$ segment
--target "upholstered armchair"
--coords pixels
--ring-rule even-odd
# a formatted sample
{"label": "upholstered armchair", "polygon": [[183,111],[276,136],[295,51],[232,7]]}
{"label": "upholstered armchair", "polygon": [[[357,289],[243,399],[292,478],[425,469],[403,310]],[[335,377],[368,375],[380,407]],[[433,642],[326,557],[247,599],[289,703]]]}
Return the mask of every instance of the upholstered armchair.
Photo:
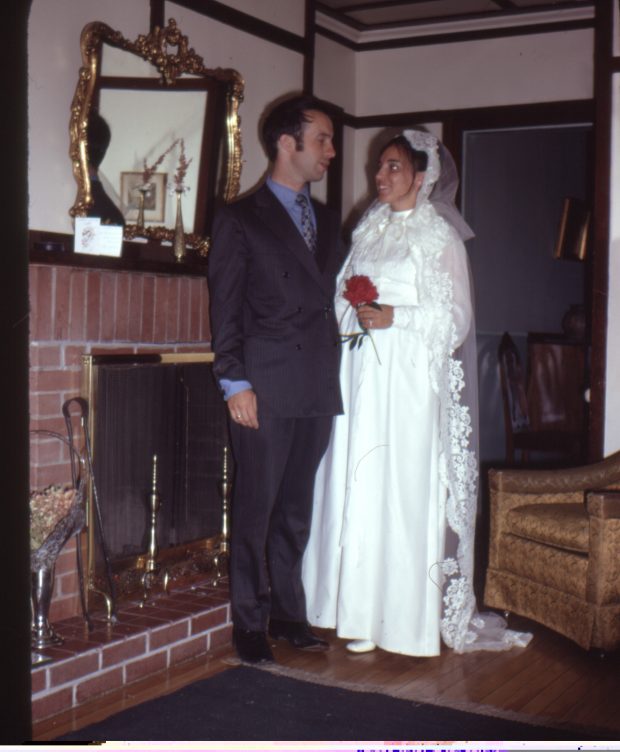
{"label": "upholstered armchair", "polygon": [[541,623],[573,640],[585,649],[594,648],[609,651],[620,647],[620,451],[600,462],[570,469],[542,470],[514,469],[489,471],[490,503],[490,547],[484,597],[486,606],[515,613]]}

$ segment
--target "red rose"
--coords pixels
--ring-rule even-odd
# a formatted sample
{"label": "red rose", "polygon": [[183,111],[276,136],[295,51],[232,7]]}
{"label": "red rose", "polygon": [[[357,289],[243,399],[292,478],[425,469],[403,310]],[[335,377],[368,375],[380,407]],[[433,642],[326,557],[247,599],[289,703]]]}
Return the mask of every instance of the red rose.
{"label": "red rose", "polygon": [[365,275],[353,275],[345,281],[345,288],[342,296],[355,308],[365,304],[367,305],[375,302],[378,297],[378,292],[372,281]]}

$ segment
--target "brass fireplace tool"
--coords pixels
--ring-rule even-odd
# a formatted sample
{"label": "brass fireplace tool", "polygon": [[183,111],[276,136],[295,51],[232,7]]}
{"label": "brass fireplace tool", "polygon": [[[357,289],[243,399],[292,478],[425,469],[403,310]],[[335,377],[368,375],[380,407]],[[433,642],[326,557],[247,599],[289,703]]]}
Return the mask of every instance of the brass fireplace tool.
{"label": "brass fireplace tool", "polygon": [[141,560],[144,562],[144,573],[142,574],[141,581],[143,588],[143,596],[139,607],[143,607],[148,599],[149,593],[156,579],[160,578],[163,586],[164,592],[168,593],[169,575],[167,568],[162,568],[161,564],[157,561],[158,552],[157,537],[157,518],[161,503],[157,485],[157,455],[153,454],[152,488],[150,496],[150,514],[149,543],[146,558]]}
{"label": "brass fireplace tool", "polygon": [[232,485],[230,481],[229,468],[229,449],[226,444],[223,449],[222,472],[221,479],[218,484],[218,490],[222,499],[222,519],[220,539],[218,550],[213,559],[213,564],[215,568],[215,576],[212,582],[213,585],[217,585],[227,574],[227,564],[229,553],[229,522],[230,494]]}

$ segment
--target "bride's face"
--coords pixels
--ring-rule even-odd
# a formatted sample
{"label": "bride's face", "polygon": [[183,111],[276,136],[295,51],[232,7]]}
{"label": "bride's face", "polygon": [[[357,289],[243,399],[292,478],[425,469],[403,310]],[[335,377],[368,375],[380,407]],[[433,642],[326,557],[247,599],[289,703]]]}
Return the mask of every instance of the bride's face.
{"label": "bride's face", "polygon": [[382,153],[379,160],[379,167],[375,177],[378,199],[383,203],[389,203],[393,211],[400,211],[415,207],[417,197],[423,178],[423,173],[416,172],[408,158],[394,145],[390,145]]}

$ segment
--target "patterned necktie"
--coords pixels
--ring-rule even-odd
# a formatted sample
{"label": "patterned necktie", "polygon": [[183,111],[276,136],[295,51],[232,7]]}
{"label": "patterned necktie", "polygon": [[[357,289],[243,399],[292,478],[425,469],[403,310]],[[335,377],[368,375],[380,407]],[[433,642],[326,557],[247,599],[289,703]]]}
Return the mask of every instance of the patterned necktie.
{"label": "patterned necktie", "polygon": [[298,194],[296,198],[296,203],[300,206],[301,212],[301,224],[302,234],[309,249],[313,254],[316,250],[316,231],[313,223],[307,198],[304,194]]}

